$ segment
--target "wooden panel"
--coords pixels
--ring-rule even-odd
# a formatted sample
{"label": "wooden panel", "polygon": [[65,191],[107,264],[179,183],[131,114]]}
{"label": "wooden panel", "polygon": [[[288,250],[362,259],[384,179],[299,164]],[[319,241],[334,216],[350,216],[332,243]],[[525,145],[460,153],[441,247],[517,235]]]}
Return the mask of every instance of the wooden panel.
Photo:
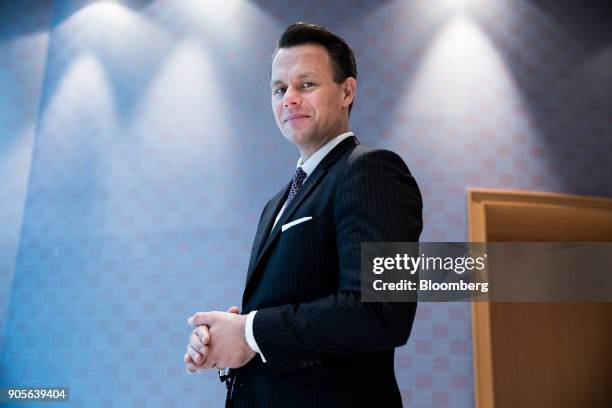
{"label": "wooden panel", "polygon": [[608,210],[543,204],[531,204],[500,202],[484,202],[484,207],[486,223],[486,240],[492,242],[515,241],[547,242],[560,241],[574,241],[581,242],[608,241],[612,240],[612,211]]}
{"label": "wooden panel", "polygon": [[[575,304],[493,303],[478,302],[472,304],[472,326],[474,354],[475,398],[477,407],[608,407],[612,398],[612,303]],[[471,190],[468,195],[469,239],[474,242],[495,241],[612,241],[612,199],[585,197],[548,193],[484,190]]]}
{"label": "wooden panel", "polygon": [[494,373],[493,381],[495,408],[540,408],[609,407],[612,401],[612,379],[611,375],[612,361],[612,303],[573,304],[525,303],[490,303],[490,328]]}
{"label": "wooden panel", "polygon": [[[476,408],[494,407],[492,354],[491,347],[490,324],[489,303],[481,302],[476,303],[472,303],[472,334],[475,399]],[[468,239],[472,242],[486,242],[486,229],[483,199],[479,191],[468,191]]]}

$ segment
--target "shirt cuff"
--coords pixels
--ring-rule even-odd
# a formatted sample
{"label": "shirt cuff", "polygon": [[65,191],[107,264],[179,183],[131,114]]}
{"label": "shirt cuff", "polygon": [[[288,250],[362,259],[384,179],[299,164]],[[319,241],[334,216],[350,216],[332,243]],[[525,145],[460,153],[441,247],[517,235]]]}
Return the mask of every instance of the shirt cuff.
{"label": "shirt cuff", "polygon": [[253,323],[255,315],[257,312],[256,310],[250,312],[247,316],[245,327],[245,336],[247,343],[251,349],[260,355],[262,361],[266,364],[266,360],[259,347],[255,339],[253,332]]}

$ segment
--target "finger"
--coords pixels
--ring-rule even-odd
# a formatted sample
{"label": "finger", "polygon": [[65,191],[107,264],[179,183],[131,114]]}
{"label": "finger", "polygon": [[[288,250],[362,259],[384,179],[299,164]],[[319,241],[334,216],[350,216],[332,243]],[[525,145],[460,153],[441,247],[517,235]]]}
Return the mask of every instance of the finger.
{"label": "finger", "polygon": [[202,363],[204,361],[205,357],[204,355],[190,345],[188,345],[187,348],[187,353],[191,358],[193,362],[193,364],[198,365]]}
{"label": "finger", "polygon": [[206,357],[206,353],[201,353],[196,350],[193,347],[189,346],[187,352],[190,356],[192,360],[194,365],[199,365],[203,363],[205,361]]}
{"label": "finger", "polygon": [[194,333],[199,337],[201,343],[204,345],[208,344],[210,340],[209,328],[205,325],[200,325],[202,326],[198,326],[194,329]]}
{"label": "finger", "polygon": [[202,370],[211,369],[214,365],[215,367],[216,362],[211,358],[207,358],[207,359],[203,361],[204,362],[197,366],[200,369],[204,369]]}
{"label": "finger", "polygon": [[232,306],[226,311],[229,313],[239,314],[240,313],[240,309],[236,306]]}
{"label": "finger", "polygon": [[191,355],[195,365],[201,365],[206,359],[210,351],[210,347],[201,343],[197,334],[198,333],[192,333],[189,346],[188,353]]}
{"label": "finger", "polygon": [[186,366],[186,368],[189,368],[188,372],[191,373],[195,371],[199,371],[203,368],[196,363],[195,363],[189,354],[190,353],[185,353],[184,359]]}
{"label": "finger", "polygon": [[202,355],[205,351],[206,346],[205,345],[201,340],[199,335],[195,332],[194,331],[190,337],[189,344],[195,351],[201,353]]}
{"label": "finger", "polygon": [[211,326],[213,323],[214,316],[214,312],[200,312],[196,313],[188,319],[188,324],[192,326],[206,325]]}
{"label": "finger", "polygon": [[186,372],[189,374],[193,374],[193,373],[198,371],[198,368],[195,367],[191,365],[187,365],[189,366],[186,366]]}
{"label": "finger", "polygon": [[204,353],[198,353],[204,356],[201,360],[195,362],[194,365],[197,369],[206,370],[212,368],[217,362],[217,357],[210,346],[204,346]]}
{"label": "finger", "polygon": [[195,360],[195,356],[199,354],[200,353],[194,352],[190,345],[187,345],[186,349],[186,353],[189,357],[190,360],[189,363],[194,364],[196,364]]}

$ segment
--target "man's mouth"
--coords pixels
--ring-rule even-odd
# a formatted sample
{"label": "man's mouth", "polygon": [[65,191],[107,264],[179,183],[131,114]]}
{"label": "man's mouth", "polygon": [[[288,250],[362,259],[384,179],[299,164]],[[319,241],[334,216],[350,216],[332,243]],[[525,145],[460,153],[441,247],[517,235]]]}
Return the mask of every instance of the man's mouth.
{"label": "man's mouth", "polygon": [[309,115],[301,114],[293,114],[288,116],[284,119],[284,123],[286,123],[293,120],[307,118],[309,117]]}

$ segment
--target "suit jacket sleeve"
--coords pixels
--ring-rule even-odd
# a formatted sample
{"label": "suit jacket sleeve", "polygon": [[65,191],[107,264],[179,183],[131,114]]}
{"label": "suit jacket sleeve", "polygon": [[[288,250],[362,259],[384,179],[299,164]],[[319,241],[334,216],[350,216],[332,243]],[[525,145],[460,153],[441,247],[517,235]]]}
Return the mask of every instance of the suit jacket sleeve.
{"label": "suit jacket sleeve", "polygon": [[361,242],[417,242],[422,228],[422,202],[418,186],[401,158],[394,153],[384,150],[375,150],[362,154],[352,155],[348,160],[344,173],[340,178],[333,201],[339,270],[329,273],[339,273],[339,283],[337,292],[310,302],[265,308],[258,311],[253,322],[254,335],[262,352],[266,357],[269,369],[278,374],[301,369],[300,361],[314,359],[322,360],[331,355],[346,355],[394,348],[406,343],[410,333],[416,309],[416,303],[364,303],[360,301],[361,282],[360,278]]}

